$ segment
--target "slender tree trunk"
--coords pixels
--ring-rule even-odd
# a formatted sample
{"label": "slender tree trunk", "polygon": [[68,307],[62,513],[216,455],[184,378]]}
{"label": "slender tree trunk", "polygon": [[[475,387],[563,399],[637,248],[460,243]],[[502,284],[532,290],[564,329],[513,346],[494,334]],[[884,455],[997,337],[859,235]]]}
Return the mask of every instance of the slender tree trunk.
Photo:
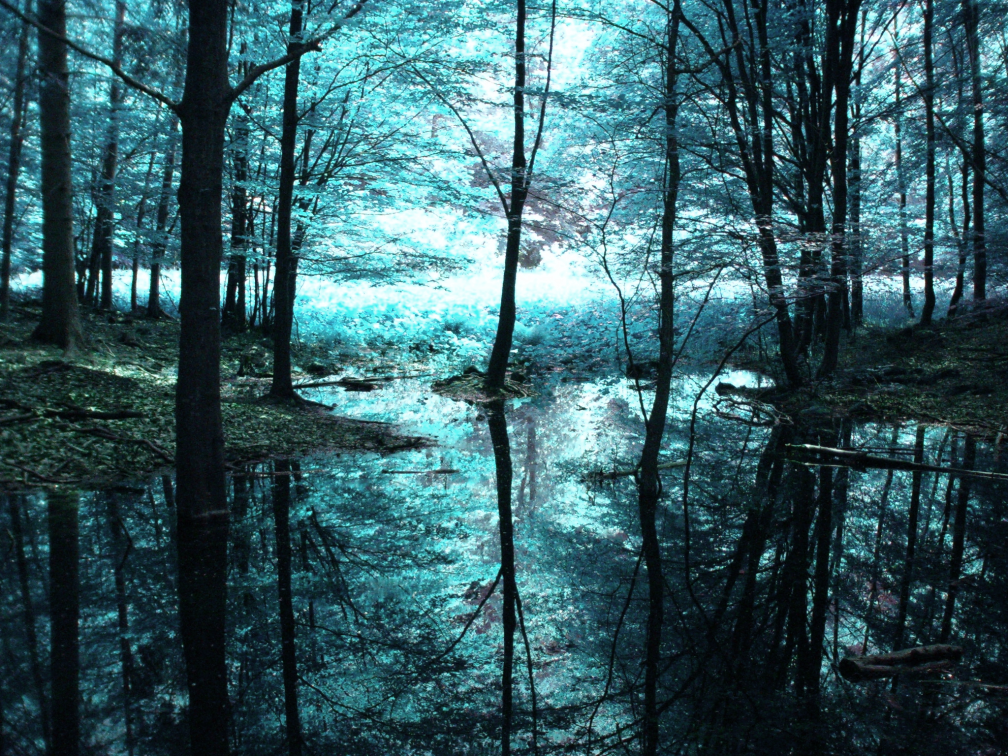
{"label": "slender tree trunk", "polygon": [[982,301],[986,299],[986,283],[987,273],[984,198],[984,187],[986,167],[983,107],[981,53],[978,30],[980,11],[979,4],[974,0],[963,0],[963,7],[970,66],[973,112],[973,140],[972,151],[973,173],[973,252],[974,259],[973,296],[974,301]]}
{"label": "slender tree trunk", "polygon": [[52,756],[75,756],[79,753],[80,737],[79,642],[78,632],[79,612],[79,592],[78,493],[54,489],[47,495],[48,503],[50,588],[52,701]]}
{"label": "slender tree trunk", "polygon": [[[893,646],[893,650],[899,650],[904,647],[906,622],[908,610],[910,591],[912,585],[916,546],[922,479],[922,472],[917,470],[912,473],[912,484],[908,528],[906,556],[903,576],[900,589],[896,632]],[[917,427],[914,451],[914,463],[923,464],[925,428],[922,424]]]}
{"label": "slender tree trunk", "polygon": [[[0,260],[0,321],[5,320],[9,313],[11,258],[17,184],[20,170],[21,154],[23,141],[22,126],[25,109],[26,70],[27,64],[29,36],[29,25],[23,22],[20,35],[14,85],[13,109],[9,133],[8,172],[6,184],[2,238],[2,260]],[[26,10],[31,13],[31,0],[26,1]]]}
{"label": "slender tree trunk", "polygon": [[923,93],[926,121],[926,200],[924,242],[924,271],[925,299],[921,315],[921,324],[930,325],[935,307],[934,274],[935,167],[934,77],[933,50],[933,0],[925,0],[923,37],[925,72],[925,84]]}
{"label": "slender tree trunk", "polygon": [[486,376],[486,389],[497,392],[503,388],[512,344],[516,315],[515,292],[521,240],[523,208],[527,197],[526,162],[524,138],[526,67],[525,39],[526,7],[525,0],[517,0],[517,15],[515,39],[515,82],[513,90],[514,133],[511,176],[511,196],[506,215],[507,221],[507,231],[502,291],[497,330]]}
{"label": "slender tree trunk", "polygon": [[[70,145],[69,82],[67,63],[66,44],[47,34],[38,33],[38,64],[40,77],[39,110],[41,126],[41,188],[43,215],[43,303],[41,321],[33,333],[34,338],[72,351],[82,338],[75,283],[72,186]],[[61,0],[38,0],[38,19],[42,25],[62,36],[66,34],[65,3]]]}
{"label": "slender tree trunk", "polygon": [[236,119],[233,157],[234,181],[232,196],[231,257],[229,266],[224,309],[222,315],[222,326],[235,333],[241,333],[246,329],[245,294],[248,212],[247,192],[245,183],[248,177],[248,143],[250,135],[247,118],[240,112]]}
{"label": "slender tree trunk", "polygon": [[45,691],[45,687],[39,655],[34,605],[30,589],[27,558],[25,553],[24,536],[20,513],[19,496],[12,494],[7,495],[11,524],[11,533],[17,565],[19,584],[24,611],[23,615],[33,683],[41,720],[43,740],[47,753],[51,748],[51,734],[49,705]]}
{"label": "slender tree trunk", "polygon": [[289,756],[299,756],[302,752],[302,739],[298,704],[295,632],[295,621],[293,609],[291,581],[292,555],[290,536],[290,481],[291,463],[287,460],[277,460],[273,488],[274,517],[276,536],[276,548],[281,639],[282,671],[284,687],[286,734]]}
{"label": "slender tree trunk", "polygon": [[969,183],[969,163],[964,155],[961,167],[961,197],[963,205],[963,225],[961,235],[956,225],[954,207],[954,198],[955,194],[951,170],[947,168],[949,188],[949,221],[956,244],[958,255],[958,264],[954,288],[949,304],[947,316],[952,319],[957,313],[959,304],[964,294],[964,282],[968,251],[968,243],[971,218],[968,187]]}
{"label": "slender tree trunk", "polygon": [[182,125],[182,157],[179,199],[181,222],[181,259],[180,336],[176,407],[176,453],[180,615],[189,694],[189,725],[192,752],[204,756],[227,755],[229,714],[225,641],[228,517],[220,395],[220,273],[222,250],[221,214],[224,132],[230,104],[230,88],[227,77],[227,24],[229,4],[224,0],[190,2],[188,53],[183,98],[178,109]]}
{"label": "slender tree trunk", "polygon": [[503,400],[497,400],[487,407],[488,424],[494,451],[499,518],[499,526],[501,557],[501,574],[503,590],[503,605],[502,610],[504,641],[504,660],[502,676],[502,708],[501,751],[503,756],[511,754],[511,737],[513,718],[513,685],[514,639],[516,624],[516,601],[517,595],[512,508],[511,503],[513,473]]}
{"label": "slender tree trunk", "polygon": [[814,588],[810,634],[810,651],[805,671],[805,686],[808,696],[810,714],[818,718],[819,708],[818,703],[820,683],[820,677],[829,591],[829,568],[832,527],[833,471],[831,467],[820,467],[819,474],[818,513],[815,535],[816,541],[816,559],[814,571]]}
{"label": "slender tree trunk", "polygon": [[136,222],[136,237],[134,241],[134,247],[132,263],[131,297],[130,312],[135,314],[138,310],[138,278],[139,262],[143,224],[146,216],[146,208],[149,190],[150,180],[153,170],[156,152],[152,151],[145,178],[143,191],[137,207]]}
{"label": "slender tree trunk", "polygon": [[824,354],[819,373],[820,377],[828,376],[835,370],[838,361],[840,333],[843,323],[843,303],[846,298],[847,284],[847,253],[845,241],[845,228],[847,209],[847,154],[849,123],[849,97],[852,75],[854,46],[860,0],[829,0],[828,9],[831,30],[827,42],[828,64],[834,67],[836,98],[833,149],[831,156],[834,207],[831,238],[831,283],[829,293]]}
{"label": "slender tree trunk", "polygon": [[135,746],[133,733],[131,681],[133,676],[133,658],[129,635],[128,600],[125,573],[125,564],[132,550],[132,542],[124,539],[125,527],[122,522],[115,492],[107,492],[107,498],[110,530],[112,538],[113,552],[112,556],[116,597],[124,712],[126,745],[129,756],[133,756]]}
{"label": "slender tree trunk", "polygon": [[[901,63],[898,59],[894,64],[895,112],[894,118],[895,146],[895,165],[899,203],[899,221],[901,256],[901,269],[903,288],[903,305],[911,317],[915,317],[910,282],[910,266],[909,235],[906,210],[907,198],[906,181],[902,158],[902,101],[901,90],[902,76]],[[898,31],[895,42],[898,46]]]}
{"label": "slender tree trunk", "polygon": [[[92,247],[92,260],[100,265],[101,277],[100,309],[107,310],[112,308],[113,235],[115,226],[115,212],[114,199],[119,141],[119,123],[122,92],[119,77],[112,75],[109,100],[110,110],[108,130],[102,157],[102,166],[99,182],[95,192],[97,211]],[[116,5],[112,61],[119,67],[122,62],[122,44],[125,25],[125,2],[117,0]]]}
{"label": "slender tree trunk", "polygon": [[[276,258],[274,281],[273,360],[273,375],[270,393],[272,397],[287,399],[295,396],[292,383],[290,342],[293,316],[293,303],[291,296],[293,285],[293,272],[296,268],[291,249],[291,221],[295,172],[295,151],[298,122],[297,103],[299,82],[300,58],[287,65],[285,75],[279,188],[277,210]],[[299,41],[302,29],[302,0],[294,0],[291,5],[288,51]]]}
{"label": "slender tree trunk", "polygon": [[809,533],[812,516],[815,506],[815,475],[803,467],[794,467],[791,474],[797,479],[794,484],[791,530],[791,546],[785,567],[789,598],[786,641],[781,671],[785,678],[793,656],[797,655],[796,687],[800,695],[804,697],[805,681],[805,670],[808,666],[809,640],[806,633],[808,592]]}
{"label": "slender tree trunk", "polygon": [[151,250],[150,277],[147,310],[147,316],[154,319],[160,318],[163,314],[160,305],[160,278],[167,242],[167,224],[174,179],[177,133],[179,122],[177,115],[172,114],[168,138],[168,144],[165,156],[164,168],[156,219],[156,227]]}
{"label": "slender tree trunk", "polygon": [[[959,483],[958,499],[953,530],[953,540],[947,598],[941,626],[940,642],[945,643],[951,636],[952,622],[955,604],[958,593],[964,550],[966,520],[968,512],[968,503],[970,492],[969,476],[961,476]],[[975,463],[976,441],[974,436],[966,435],[963,463],[963,469],[972,470]]]}
{"label": "slender tree trunk", "polygon": [[658,461],[666,424],[675,349],[674,322],[674,234],[680,174],[677,116],[678,112],[676,55],[681,11],[677,0],[666,19],[664,89],[665,140],[664,147],[665,174],[663,183],[660,266],[659,357],[654,401],[646,425],[645,440],[637,479],[639,512],[644,560],[648,579],[649,605],[645,647],[645,675],[642,753],[652,756],[658,752],[660,731],[657,695],[664,608],[664,582],[661,553],[656,524],[656,516],[661,489]]}

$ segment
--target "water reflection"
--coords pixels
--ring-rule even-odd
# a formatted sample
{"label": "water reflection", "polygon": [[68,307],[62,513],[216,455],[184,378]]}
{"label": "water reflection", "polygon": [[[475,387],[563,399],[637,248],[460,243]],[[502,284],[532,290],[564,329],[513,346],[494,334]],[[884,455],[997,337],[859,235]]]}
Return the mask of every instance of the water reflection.
{"label": "water reflection", "polygon": [[[10,495],[0,510],[2,541],[2,739],[5,753],[36,754],[63,747],[98,753],[187,754],[190,727],[223,727],[230,751],[244,753],[494,753],[638,751],[643,740],[650,608],[640,533],[639,490],[629,474],[603,479],[586,473],[633,468],[644,441],[635,394],[620,380],[560,384],[541,398],[480,407],[435,396],[418,383],[391,384],[367,396],[319,396],[366,420],[401,419],[407,432],[432,435],[438,444],[393,455],[346,453],[253,465],[232,474],[229,520],[176,517],[171,481],[158,480],[136,490]],[[698,414],[689,489],[690,559],[686,570],[681,467],[664,469],[654,511],[665,600],[654,704],[659,752],[790,753],[1000,752],[1008,748],[1008,553],[1008,487],[981,472],[1008,472],[1006,456],[996,438],[911,423],[875,426],[814,417],[769,426],[718,417],[711,401]],[[842,659],[947,641],[963,648],[962,662],[877,680],[848,681],[838,675]],[[685,457],[694,384],[688,377],[677,382],[661,458]],[[837,455],[799,453],[801,445],[860,450],[891,465],[845,467]]]}

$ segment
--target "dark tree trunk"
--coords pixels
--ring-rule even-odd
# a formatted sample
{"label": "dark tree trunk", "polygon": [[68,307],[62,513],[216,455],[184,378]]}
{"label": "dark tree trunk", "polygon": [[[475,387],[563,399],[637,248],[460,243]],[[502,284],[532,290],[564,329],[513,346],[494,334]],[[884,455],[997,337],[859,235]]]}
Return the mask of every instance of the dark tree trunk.
{"label": "dark tree trunk", "polygon": [[[13,109],[9,133],[8,172],[6,184],[2,238],[2,260],[0,260],[0,320],[5,320],[9,313],[10,283],[12,245],[17,184],[20,170],[20,160],[23,141],[22,126],[25,109],[26,72],[29,36],[29,24],[23,23],[19,37],[18,54],[14,84]],[[31,12],[31,4],[28,0],[27,11]]]}
{"label": "dark tree trunk", "polygon": [[147,316],[154,319],[160,318],[163,314],[160,305],[160,278],[168,237],[167,224],[174,178],[177,137],[179,122],[177,115],[173,114],[171,118],[171,124],[168,134],[168,144],[165,156],[164,169],[158,206],[155,232],[151,250],[150,277],[147,310]]}
{"label": "dark tree trunk", "polygon": [[79,620],[78,531],[78,494],[55,489],[48,494],[51,643],[52,717],[52,756],[75,756],[79,753],[80,735],[79,650],[78,624]]}
{"label": "dark tree trunk", "polygon": [[[102,157],[102,166],[98,185],[95,192],[97,211],[91,254],[93,263],[100,265],[101,275],[100,309],[107,310],[112,308],[113,235],[115,224],[114,198],[119,142],[119,122],[122,93],[119,77],[112,75],[109,100],[110,110],[108,131]],[[125,2],[117,0],[112,61],[118,66],[122,65],[122,45],[125,21]]]}
{"label": "dark tree trunk", "polygon": [[935,140],[934,95],[933,34],[933,0],[925,0],[923,37],[925,72],[925,81],[923,96],[926,120],[926,162],[925,166],[926,182],[925,225],[923,246],[924,250],[924,269],[925,299],[921,315],[921,323],[927,325],[931,323],[936,302],[934,288],[934,230],[935,208]]}
{"label": "dark tree trunk", "polygon": [[[908,612],[910,591],[913,580],[922,480],[922,472],[917,470],[912,473],[912,483],[910,509],[909,513],[906,556],[903,576],[900,589],[896,632],[893,647],[894,651],[904,648],[906,622]],[[923,464],[925,427],[920,424],[917,428],[914,451],[914,463]]]}
{"label": "dark tree trunk", "polygon": [[[299,82],[300,58],[286,65],[284,89],[279,190],[277,208],[276,262],[274,275],[273,366],[273,375],[270,393],[272,397],[287,399],[295,396],[292,383],[290,343],[293,317],[293,279],[296,266],[291,247],[291,221],[295,172],[295,152],[298,121],[297,103]],[[302,29],[302,3],[295,1],[291,5],[288,51],[296,44]]]}
{"label": "dark tree trunk", "polygon": [[[907,198],[906,180],[902,157],[902,98],[901,94],[902,76],[902,60],[897,60],[894,65],[894,83],[895,99],[894,103],[895,167],[897,178],[898,204],[901,257],[901,270],[903,289],[903,304],[910,317],[914,317],[914,312],[910,281],[910,266],[909,235],[906,210]],[[895,40],[895,45],[899,45],[897,29]]]}
{"label": "dark tree trunk", "polygon": [[134,247],[132,265],[130,312],[135,314],[138,310],[138,277],[141,242],[143,223],[146,217],[146,210],[150,181],[155,161],[155,152],[152,151],[145,178],[143,191],[137,207],[136,220],[136,237],[134,241]]}
{"label": "dark tree trunk", "polygon": [[971,220],[969,197],[969,162],[964,155],[961,167],[961,196],[963,207],[963,222],[961,235],[955,222],[954,200],[955,192],[951,170],[948,171],[949,195],[949,221],[956,244],[958,255],[958,263],[954,289],[950,299],[947,316],[952,319],[957,313],[959,304],[964,294],[964,287],[965,273],[968,254],[968,243]]}
{"label": "dark tree trunk", "polygon": [[241,112],[236,119],[233,162],[234,170],[234,181],[232,196],[231,257],[229,265],[224,308],[222,315],[222,325],[231,332],[242,333],[246,330],[245,290],[248,216],[248,201],[245,183],[248,177],[248,151],[249,129],[247,120]]}
{"label": "dark tree trunk", "polygon": [[107,492],[107,498],[110,530],[112,538],[113,552],[112,556],[117,607],[117,619],[119,639],[125,725],[125,739],[129,756],[133,756],[135,746],[133,733],[131,681],[133,677],[133,657],[129,634],[128,601],[125,573],[126,562],[132,550],[132,542],[123,538],[126,533],[121,518],[115,492]]}
{"label": "dark tree trunk", "polygon": [[[968,512],[968,503],[970,492],[969,476],[961,476],[959,483],[958,499],[953,530],[953,540],[947,597],[941,627],[940,642],[945,644],[951,636],[952,622],[955,604],[958,593],[964,552],[966,519]],[[963,463],[963,469],[972,470],[975,464],[976,440],[974,436],[966,435]]]}
{"label": "dark tree trunk", "polygon": [[511,175],[511,192],[510,203],[506,209],[507,231],[501,301],[497,329],[485,381],[487,390],[496,391],[503,389],[512,344],[516,315],[515,292],[520,249],[523,212],[528,190],[524,136],[526,69],[525,36],[526,12],[525,0],[517,0],[517,15],[515,39],[515,82],[513,90],[514,133]]}
{"label": "dark tree trunk", "polygon": [[176,407],[176,503],[178,522],[180,616],[187,671],[191,749],[194,754],[213,756],[228,753],[228,703],[225,635],[228,516],[225,481],[224,448],[220,401],[220,273],[222,249],[221,210],[224,133],[231,95],[227,77],[227,24],[229,4],[224,0],[190,2],[188,51],[184,92],[178,109],[182,125],[182,157],[179,196],[181,223],[181,259],[180,336]]}
{"label": "dark tree trunk", "polygon": [[291,465],[288,460],[278,460],[275,465],[275,473],[273,487],[273,497],[277,563],[282,665],[284,692],[287,743],[289,756],[301,756],[302,744],[297,687],[298,677],[296,660],[295,621],[293,609],[291,581],[292,552],[290,538],[290,493]]}
{"label": "dark tree trunk", "polygon": [[[34,339],[57,345],[67,350],[75,349],[82,337],[75,283],[72,186],[70,144],[69,84],[65,43],[47,34],[38,33],[38,63],[40,78],[39,109],[41,128],[41,188],[43,215],[43,303],[41,321],[33,333]],[[65,3],[61,0],[39,0],[38,21],[61,37],[66,35]]]}
{"label": "dark tree trunk", "polygon": [[49,706],[45,691],[45,687],[39,655],[34,604],[32,599],[29,581],[28,566],[24,544],[24,533],[21,522],[19,496],[12,494],[7,495],[11,524],[11,533],[17,565],[19,585],[23,606],[23,616],[33,682],[41,719],[43,741],[48,752],[51,748],[51,735]]}
{"label": "dark tree trunk", "polygon": [[851,285],[851,320],[854,328],[859,327],[863,322],[863,234],[861,226],[861,142],[860,138],[862,126],[861,120],[863,99],[862,86],[862,75],[864,64],[865,44],[864,37],[868,11],[862,10],[861,18],[860,37],[855,83],[854,114],[854,126],[851,137],[850,177],[850,237]]}
{"label": "dark tree trunk", "polygon": [[834,82],[836,97],[833,148],[831,159],[834,207],[831,238],[831,269],[824,355],[819,372],[820,378],[829,375],[835,370],[838,361],[840,333],[843,323],[843,305],[847,289],[847,253],[845,241],[845,228],[847,208],[847,162],[849,98],[852,75],[854,46],[860,0],[831,0],[827,5],[830,30],[827,34],[827,63],[836,71]]}
{"label": "dark tree trunk", "polygon": [[503,603],[502,612],[504,639],[504,658],[502,676],[502,705],[501,751],[504,756],[511,754],[511,738],[513,718],[513,685],[514,639],[516,624],[516,601],[517,595],[512,507],[511,499],[513,474],[506,418],[502,399],[488,406],[487,417],[494,452],[499,516],[499,528],[501,559],[501,575],[503,590]]}
{"label": "dark tree trunk", "polygon": [[809,640],[806,633],[808,592],[809,533],[812,515],[815,507],[815,478],[813,473],[803,467],[793,467],[792,472],[794,487],[791,529],[791,546],[785,566],[785,578],[787,582],[789,598],[787,624],[787,633],[781,671],[785,679],[792,657],[797,655],[796,689],[804,696],[805,670],[808,666]]}
{"label": "dark tree trunk", "polygon": [[661,653],[662,626],[664,609],[664,582],[661,553],[656,524],[656,515],[662,487],[658,464],[666,423],[675,351],[674,320],[674,234],[680,174],[677,116],[678,112],[676,55],[681,13],[678,0],[666,19],[664,89],[664,154],[665,172],[663,184],[660,263],[659,358],[654,401],[647,422],[637,481],[643,553],[648,580],[648,616],[645,646],[645,674],[642,752],[647,756],[658,753],[659,737],[659,716],[657,695]]}
{"label": "dark tree trunk", "polygon": [[987,273],[984,202],[984,186],[986,165],[983,108],[981,53],[978,29],[980,12],[979,4],[974,0],[963,0],[963,7],[970,66],[973,113],[973,142],[972,146],[973,180],[973,254],[974,258],[973,297],[974,301],[986,300],[986,283]]}

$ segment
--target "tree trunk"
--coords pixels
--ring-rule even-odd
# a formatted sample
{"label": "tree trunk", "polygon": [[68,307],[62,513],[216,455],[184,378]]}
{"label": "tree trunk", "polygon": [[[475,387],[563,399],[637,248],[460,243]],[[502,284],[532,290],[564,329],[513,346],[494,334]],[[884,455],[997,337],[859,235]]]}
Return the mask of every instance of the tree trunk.
{"label": "tree trunk", "polygon": [[[10,283],[12,244],[17,184],[20,170],[20,160],[23,141],[22,126],[25,109],[25,90],[29,35],[29,25],[23,22],[19,38],[18,53],[14,85],[13,109],[10,127],[10,138],[2,236],[2,260],[0,260],[0,321],[5,320],[9,314]],[[28,0],[26,10],[31,13],[31,2]]]}
{"label": "tree trunk", "polygon": [[[899,224],[901,256],[901,270],[903,289],[903,304],[910,317],[914,317],[914,312],[910,282],[910,266],[909,235],[906,211],[907,195],[906,182],[902,158],[902,107],[901,86],[902,78],[901,61],[897,60],[894,65],[894,87],[895,91],[894,114],[895,150],[895,167],[897,178]],[[894,43],[898,46],[898,28]]]}
{"label": "tree trunk", "polygon": [[819,713],[819,693],[823,648],[830,583],[830,557],[833,511],[832,507],[833,491],[833,468],[822,466],[819,471],[818,514],[815,533],[816,543],[816,559],[814,573],[814,587],[812,613],[810,627],[810,648],[805,669],[805,686],[808,697],[810,715],[817,718]]}
{"label": "tree trunk", "polygon": [[[281,144],[280,174],[277,211],[276,259],[274,281],[273,360],[273,375],[270,392],[271,397],[286,399],[295,397],[292,383],[290,342],[293,316],[293,278],[296,267],[291,248],[291,222],[295,168],[295,152],[298,121],[297,105],[300,65],[300,58],[286,65],[285,74]],[[288,51],[299,41],[302,29],[302,5],[300,0],[294,0],[291,5]]]}
{"label": "tree trunk", "polygon": [[79,582],[78,567],[79,553],[78,496],[76,492],[53,490],[47,494],[48,505],[50,589],[52,704],[52,756],[75,756],[79,753],[80,735],[79,648]]}
{"label": "tree trunk", "polygon": [[963,227],[960,235],[955,221],[954,202],[955,191],[951,170],[947,168],[949,188],[949,221],[956,244],[958,255],[958,264],[954,289],[950,299],[947,316],[952,319],[957,313],[959,304],[964,294],[964,282],[968,251],[968,242],[971,219],[969,196],[969,162],[964,155],[961,167],[961,196],[963,207]]}
{"label": "tree trunk", "polygon": [[149,190],[150,180],[153,170],[155,159],[155,152],[152,150],[145,178],[143,191],[137,207],[136,220],[136,237],[134,241],[134,247],[132,265],[130,312],[135,314],[138,310],[138,276],[141,241],[143,225],[146,215],[146,208]]}
{"label": "tree trunk", "polygon": [[[963,476],[959,482],[958,500],[953,529],[953,540],[947,598],[941,626],[940,643],[946,643],[950,637],[955,604],[960,587],[959,582],[961,573],[964,550],[966,520],[968,512],[968,503],[970,492],[969,477]],[[976,449],[976,440],[974,436],[966,435],[963,463],[963,468],[969,470],[974,468]]]}
{"label": "tree trunk", "polygon": [[291,581],[292,552],[290,538],[290,493],[291,465],[288,460],[278,460],[275,464],[275,473],[273,487],[273,498],[278,578],[279,609],[281,633],[282,671],[284,688],[286,735],[289,756],[299,756],[302,752],[302,740],[298,704],[295,632],[295,621],[293,609]]}
{"label": "tree trunk", "polygon": [[180,336],[176,407],[176,504],[178,520],[180,613],[189,693],[189,726],[192,753],[211,756],[228,753],[228,704],[225,634],[228,518],[220,396],[220,334],[219,291],[222,248],[221,209],[224,132],[230,104],[230,89],[227,77],[227,35],[228,3],[224,0],[190,2],[188,51],[184,92],[178,109],[182,125],[182,157],[179,199],[181,222],[181,259]]}
{"label": "tree trunk", "polygon": [[[92,247],[92,260],[100,265],[101,277],[100,310],[112,309],[113,236],[115,224],[115,213],[114,200],[119,140],[119,122],[122,94],[119,77],[113,75],[110,84],[110,114],[106,142],[103,149],[101,173],[95,196],[97,211]],[[122,62],[122,45],[125,22],[125,2],[117,0],[116,9],[112,61],[119,67]]]}
{"label": "tree trunk", "polygon": [[861,144],[860,137],[862,126],[861,120],[863,99],[862,86],[862,77],[865,49],[864,35],[867,18],[867,11],[863,9],[861,19],[860,38],[855,86],[854,111],[854,127],[851,137],[851,150],[849,183],[850,187],[850,250],[851,272],[851,319],[854,329],[863,324],[863,240],[861,224]]}
{"label": "tree trunk", "polygon": [[833,149],[831,156],[834,207],[831,238],[831,283],[829,293],[824,354],[819,373],[820,377],[828,376],[835,370],[838,361],[840,333],[843,323],[843,303],[846,299],[847,283],[847,253],[845,241],[845,230],[847,207],[847,161],[849,98],[852,75],[854,46],[860,0],[832,0],[828,3],[829,29],[827,36],[827,64],[832,66],[835,72],[834,83],[836,95]]}
{"label": "tree trunk", "polygon": [[112,557],[117,606],[117,614],[125,725],[125,739],[129,756],[133,756],[135,746],[133,733],[131,680],[133,676],[133,658],[129,635],[128,601],[125,574],[125,564],[132,550],[132,542],[124,540],[125,528],[122,522],[115,492],[107,492],[109,523],[113,547]]}
{"label": "tree trunk", "polygon": [[[43,218],[43,301],[41,321],[32,334],[35,339],[72,351],[82,338],[75,283],[73,228],[73,196],[70,147],[70,100],[66,48],[65,43],[47,34],[38,33],[38,64],[40,77],[39,108],[41,128],[41,187]],[[39,0],[38,19],[41,24],[62,37],[66,32],[65,3],[61,0]]]}
{"label": "tree trunk", "polygon": [[[224,307],[222,314],[222,326],[234,333],[243,333],[246,328],[245,291],[247,241],[249,222],[246,182],[248,178],[248,145],[250,133],[247,117],[240,111],[236,118],[233,146],[233,158],[234,180],[232,194],[231,257],[229,266]],[[242,66],[239,71],[244,71],[246,66]],[[244,43],[242,53],[246,52]]]}
{"label": "tree trunk", "polygon": [[147,311],[147,316],[154,319],[160,318],[163,314],[160,305],[160,278],[167,242],[167,223],[174,179],[175,161],[179,120],[174,113],[171,118],[161,189],[156,220],[156,228],[151,249],[150,278]]}
{"label": "tree trunk", "polygon": [[984,188],[986,163],[983,112],[981,54],[978,30],[980,10],[976,0],[963,0],[963,7],[970,66],[973,112],[973,140],[972,151],[973,173],[973,252],[974,260],[973,297],[974,301],[982,301],[986,299],[986,281],[987,273],[984,200]]}
{"label": "tree trunk", "polygon": [[644,560],[648,578],[649,606],[645,646],[645,674],[642,754],[652,756],[658,752],[660,730],[657,694],[664,608],[664,582],[661,553],[656,526],[656,516],[661,489],[658,461],[666,424],[675,349],[674,320],[674,233],[680,175],[677,117],[678,111],[676,54],[681,12],[678,0],[666,18],[664,89],[664,154],[665,172],[663,184],[660,263],[659,356],[654,402],[646,424],[646,431],[637,480],[639,512]]}
{"label": "tree trunk", "polygon": [[[906,621],[907,617],[910,591],[913,579],[922,481],[923,473],[919,470],[912,472],[912,484],[908,528],[906,556],[903,576],[900,589],[896,632],[893,646],[893,650],[901,650],[904,646]],[[925,428],[922,424],[917,427],[914,451],[914,463],[923,464]]]}
{"label": "tree trunk", "polygon": [[935,206],[935,142],[934,97],[933,33],[933,0],[925,0],[923,37],[925,72],[925,84],[923,94],[926,119],[926,200],[924,242],[924,269],[925,299],[921,316],[921,324],[930,325],[935,307],[934,276],[934,228]]}
{"label": "tree trunk", "polygon": [[501,575],[503,587],[503,603],[502,612],[504,639],[504,659],[502,675],[502,706],[501,752],[503,756],[511,754],[511,737],[513,717],[513,684],[514,638],[516,626],[516,601],[517,593],[515,569],[515,559],[511,499],[513,474],[507,426],[503,400],[497,400],[488,406],[487,417],[494,451],[499,518],[499,527],[501,558]]}

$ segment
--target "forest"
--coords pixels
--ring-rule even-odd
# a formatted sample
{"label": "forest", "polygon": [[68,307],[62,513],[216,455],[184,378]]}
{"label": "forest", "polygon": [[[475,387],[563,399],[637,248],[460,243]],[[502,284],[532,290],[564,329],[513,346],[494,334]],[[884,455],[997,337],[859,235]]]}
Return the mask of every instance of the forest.
{"label": "forest", "polygon": [[3,182],[0,328],[0,756],[161,755],[602,754],[1008,754],[1008,3],[1003,0],[84,0],[0,0],[0,178]]}

